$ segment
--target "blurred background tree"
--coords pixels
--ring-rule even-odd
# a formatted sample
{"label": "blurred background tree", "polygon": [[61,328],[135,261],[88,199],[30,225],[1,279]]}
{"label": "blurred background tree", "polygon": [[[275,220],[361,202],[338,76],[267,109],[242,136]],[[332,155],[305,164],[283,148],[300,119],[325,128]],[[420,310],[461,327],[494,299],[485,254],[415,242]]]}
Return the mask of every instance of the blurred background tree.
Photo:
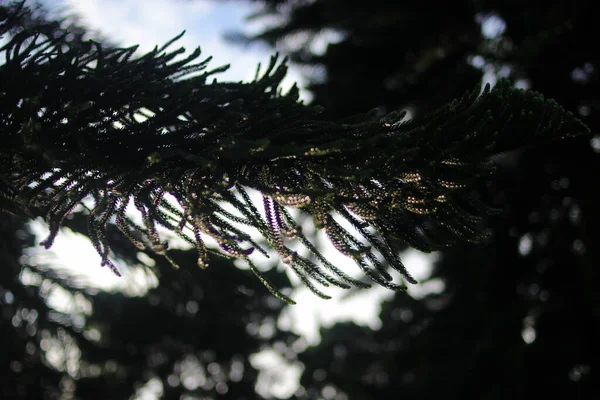
{"label": "blurred background tree", "polygon": [[[494,239],[483,245],[460,245],[439,254],[429,279],[443,285],[443,290],[418,299],[399,293],[384,303],[380,317],[383,327],[377,331],[348,322],[321,330],[321,343],[298,354],[305,367],[297,397],[314,399],[457,398],[515,399],[555,395],[586,399],[597,397],[598,358],[592,350],[595,338],[600,337],[600,301],[593,285],[598,273],[598,190],[594,184],[599,161],[600,137],[568,140],[506,155],[498,160],[505,165],[495,183],[481,189],[484,198],[506,211],[489,223]],[[23,219],[2,216],[0,254],[6,265],[0,271],[0,338],[5,345],[0,348],[0,394],[2,398],[128,398],[154,390],[159,398],[261,398],[255,391],[257,372],[247,358],[262,348],[274,346],[293,359],[289,351],[298,336],[278,329],[276,322],[283,308],[250,273],[218,278],[235,266],[226,263],[204,271],[174,271],[161,260],[125,244],[117,247],[117,256],[142,271],[159,285],[140,296],[97,292],[78,285],[76,279],[38,262],[26,252],[33,243],[33,235]],[[345,117],[377,107],[381,113],[404,107],[416,116],[436,108],[483,80],[494,81],[499,75],[553,98],[582,118],[594,132],[599,132],[598,50],[589,41],[599,36],[590,1],[548,1],[541,8],[537,2],[469,1],[446,5],[430,1],[273,1],[260,1],[263,10],[254,17],[275,21],[273,27],[255,36],[230,35],[237,41],[264,41],[288,55],[307,72],[314,103],[323,105],[333,118]],[[62,290],[70,307],[60,311],[48,305],[51,292]],[[283,273],[269,276],[279,288],[290,285]],[[77,216],[67,224],[75,231],[83,231],[83,222]],[[195,264],[195,255],[181,251],[175,256]]]}
{"label": "blurred background tree", "polygon": [[[138,249],[119,238],[115,228],[111,229],[113,242],[118,242],[117,258],[127,264],[129,273],[139,272],[156,285],[146,282],[150,289],[137,295],[114,292],[101,292],[81,284],[76,277],[56,270],[52,265],[41,264],[26,250],[34,245],[34,235],[22,219],[10,217],[2,220],[2,245],[0,252],[6,266],[1,269],[0,298],[2,304],[0,360],[0,393],[4,399],[107,399],[146,398],[150,394],[166,399],[192,398],[196,395],[242,399],[262,398],[254,390],[258,371],[250,364],[249,356],[279,341],[284,347],[294,343],[298,336],[275,328],[283,303],[271,296],[250,271],[237,271],[233,279],[226,279],[234,265],[219,259],[212,260],[216,267],[206,271],[195,269],[177,271],[163,259],[153,260],[151,252],[142,257]],[[86,228],[84,216],[78,215],[68,225],[76,232],[84,232]],[[180,250],[173,253],[178,261],[196,263],[193,252]],[[283,287],[289,284],[283,273],[267,274]],[[60,308],[52,297],[57,295],[61,297]]]}
{"label": "blurred background tree", "polygon": [[[429,280],[443,284],[443,290],[416,300],[400,293],[384,303],[381,314],[382,329],[375,331],[348,323],[321,330],[322,342],[299,355],[306,368],[302,376],[304,398],[360,399],[407,398],[448,398],[523,399],[550,396],[589,399],[599,396],[598,358],[594,343],[600,335],[600,295],[595,289],[600,261],[597,246],[600,241],[598,202],[600,191],[594,183],[600,166],[600,81],[598,77],[600,50],[594,43],[600,29],[593,12],[594,1],[544,2],[469,1],[444,3],[429,1],[316,1],[265,1],[265,9],[253,18],[268,18],[272,25],[256,35],[230,35],[235,42],[263,41],[279,49],[306,70],[315,103],[323,105],[334,116],[343,116],[368,108],[390,109],[407,108],[413,115],[429,111],[478,81],[509,77],[517,87],[530,88],[550,96],[580,116],[597,135],[507,154],[498,160],[505,166],[497,180],[481,190],[485,198],[506,211],[490,222],[494,240],[482,246],[460,245],[440,253]],[[323,48],[318,42],[333,35],[336,41]]]}

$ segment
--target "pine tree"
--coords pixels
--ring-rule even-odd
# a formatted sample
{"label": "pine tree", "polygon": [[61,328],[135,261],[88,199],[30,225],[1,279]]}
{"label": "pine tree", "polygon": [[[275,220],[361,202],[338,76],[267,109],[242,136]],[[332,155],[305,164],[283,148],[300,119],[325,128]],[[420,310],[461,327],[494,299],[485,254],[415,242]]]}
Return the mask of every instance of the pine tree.
{"label": "pine tree", "polygon": [[[368,287],[328,261],[304,233],[293,211],[297,209],[310,216],[315,227],[325,233],[338,251],[350,258],[373,281],[395,291],[406,287],[392,281],[388,266],[400,272],[405,282],[416,282],[397,255],[399,242],[429,253],[459,242],[481,242],[486,236],[482,220],[494,211],[481,202],[472,189],[495,170],[489,157],[515,148],[588,132],[586,127],[569,112],[539,94],[515,89],[507,82],[466,92],[462,97],[425,116],[406,120],[403,111],[381,115],[374,111],[339,120],[327,119],[320,108],[308,106],[299,101],[297,87],[284,94],[279,88],[286,71],[286,61],[274,56],[264,71],[258,70],[253,83],[209,81],[225,67],[209,70],[198,49],[181,59],[185,49],[169,50],[178,37],[147,54],[136,57],[136,48],[107,47],[32,14],[23,4],[0,7],[0,35],[8,41],[0,50],[6,58],[0,69],[0,119],[3,124],[0,183],[1,206],[4,211],[44,216],[51,230],[43,245],[50,247],[66,217],[79,207],[88,210],[88,234],[104,265],[119,273],[111,259],[106,227],[111,221],[139,249],[151,249],[176,265],[157,229],[162,226],[198,249],[198,267],[207,268],[207,235],[219,244],[219,254],[243,260],[272,293],[288,303],[294,302],[277,290],[258,269],[251,253],[275,254],[317,295],[328,298],[317,286]],[[141,223],[136,222],[125,212],[130,204],[141,214]],[[253,203],[251,192],[260,192],[262,205]],[[248,229],[258,234],[268,245],[258,243]]]}
{"label": "pine tree", "polygon": [[[592,183],[600,166],[598,136],[546,144],[507,155],[505,165],[480,193],[484,199],[504,211],[487,222],[495,240],[478,245],[459,244],[438,253],[429,279],[424,280],[420,297],[399,293],[382,304],[380,329],[371,329],[347,322],[321,328],[321,342],[298,355],[304,368],[298,398],[333,398],[372,399],[401,397],[405,399],[442,398],[522,399],[552,397],[597,399],[599,358],[593,350],[600,332],[599,297],[594,285],[598,278],[599,209],[600,193]],[[451,11],[431,2],[339,1],[290,1],[272,10],[282,22],[255,36],[275,45],[296,62],[325,72],[326,79],[312,83],[314,98],[335,116],[359,108],[410,104],[417,115],[423,113],[475,72],[477,81],[486,73],[507,74],[514,84],[524,84],[555,98],[559,103],[576,112],[594,133],[600,129],[599,48],[588,45],[600,33],[592,1],[517,2],[479,1],[447,4]],[[310,40],[300,48],[286,48],[286,38],[299,34],[312,39],[328,29],[341,29],[344,37],[321,53],[311,52]],[[356,100],[339,83],[356,80],[358,67],[347,62],[348,57],[361,56],[360,71],[369,71]],[[503,31],[493,38],[484,36],[478,23],[490,18],[501,24]],[[399,63],[390,66],[385,56],[393,50]],[[423,295],[429,285],[437,289]]]}

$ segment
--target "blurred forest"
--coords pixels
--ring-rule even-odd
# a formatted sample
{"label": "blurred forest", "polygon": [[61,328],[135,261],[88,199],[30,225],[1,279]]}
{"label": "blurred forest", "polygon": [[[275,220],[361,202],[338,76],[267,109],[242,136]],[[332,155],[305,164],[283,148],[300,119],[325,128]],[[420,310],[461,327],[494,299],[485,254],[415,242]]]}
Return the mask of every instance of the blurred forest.
{"label": "blurred forest", "polygon": [[[344,322],[322,330],[320,344],[303,349],[296,334],[277,329],[277,320],[284,307],[247,271],[230,272],[235,266],[226,262],[203,271],[193,269],[174,270],[166,261],[153,256],[159,285],[140,297],[94,291],[28,256],[27,248],[37,245],[25,218],[3,215],[1,221],[0,259],[5,263],[0,272],[0,397],[30,399],[126,399],[159,384],[164,399],[226,398],[231,399],[260,399],[255,389],[258,372],[250,363],[249,356],[264,348],[273,348],[285,358],[305,365],[298,392],[292,397],[302,399],[506,399],[525,399],[558,396],[571,399],[599,399],[598,358],[594,343],[600,335],[600,294],[593,286],[598,276],[600,232],[600,191],[595,173],[599,170],[600,126],[599,47],[594,45],[600,29],[594,16],[593,1],[470,1],[442,3],[433,1],[277,0],[259,2],[263,10],[251,18],[271,22],[263,32],[252,36],[231,33],[232,46],[256,41],[268,43],[306,71],[315,103],[323,106],[333,119],[377,108],[383,113],[406,107],[414,116],[444,105],[481,81],[507,77],[518,86],[537,90],[577,114],[598,136],[571,139],[503,155],[496,180],[480,188],[483,199],[504,211],[487,222],[494,238],[483,245],[458,245],[439,254],[430,279],[443,281],[444,291],[416,300],[402,291],[383,304],[379,331]],[[119,259],[143,269],[138,248],[115,238]],[[71,310],[55,310],[47,300],[58,287],[71,297]],[[285,275],[275,271],[269,276],[278,287],[291,286]],[[83,217],[68,221],[69,228],[77,232],[86,229]],[[195,264],[195,255],[181,250],[173,256],[184,262]],[[314,44],[333,33],[337,39],[323,50]]]}

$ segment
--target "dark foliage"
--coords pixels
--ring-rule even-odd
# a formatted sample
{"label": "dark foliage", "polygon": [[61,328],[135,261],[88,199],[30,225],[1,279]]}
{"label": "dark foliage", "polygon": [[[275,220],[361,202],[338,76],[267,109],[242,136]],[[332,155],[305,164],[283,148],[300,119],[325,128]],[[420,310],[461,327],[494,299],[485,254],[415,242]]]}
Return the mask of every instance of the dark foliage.
{"label": "dark foliage", "polygon": [[[157,233],[158,225],[166,228],[197,248],[199,267],[207,267],[207,250],[202,235],[212,237],[227,256],[243,259],[273,294],[289,303],[294,302],[275,289],[258,269],[249,255],[255,251],[267,256],[272,249],[316,295],[327,298],[315,285],[364,286],[324,258],[302,231],[289,209],[297,208],[310,215],[316,228],[324,231],[338,251],[352,259],[372,280],[390,289],[401,290],[405,286],[391,282],[388,266],[400,272],[406,281],[416,283],[399,259],[394,242],[400,240],[422,251],[435,251],[457,241],[480,242],[484,237],[480,221],[489,211],[472,193],[474,183],[492,172],[489,156],[524,145],[586,132],[586,127],[551,100],[534,93],[517,90],[504,82],[480,94],[479,88],[424,117],[403,121],[404,113],[394,112],[381,116],[369,112],[336,122],[325,119],[317,108],[302,105],[295,88],[285,95],[278,88],[287,68],[273,57],[265,72],[250,83],[208,83],[207,79],[224,68],[205,72],[209,59],[193,64],[200,55],[199,49],[180,61],[175,59],[184,49],[166,52],[172,41],[139,58],[134,58],[135,48],[104,48],[101,44],[58,29],[57,23],[33,19],[27,8],[2,6],[3,35],[11,33],[9,42],[1,49],[7,58],[0,71],[3,84],[1,97],[4,145],[0,160],[6,166],[2,173],[7,211],[33,208],[49,222],[51,232],[44,244],[50,247],[65,217],[80,205],[88,209],[89,236],[104,264],[119,273],[109,256],[110,247],[105,232],[106,223],[114,221],[121,232],[140,249],[149,247],[175,264],[167,251],[168,245]],[[249,197],[249,188],[262,194],[264,217]],[[268,249],[258,244],[241,226],[251,227],[269,244]],[[140,225],[124,213],[132,202],[144,222]],[[338,215],[355,227],[356,235],[343,228],[333,215]],[[302,244],[313,259],[293,250],[288,242]],[[84,200],[91,197],[94,205],[85,207]]]}
{"label": "dark foliage", "polygon": [[[600,91],[598,73],[600,54],[593,41],[599,35],[593,1],[508,2],[488,1],[448,3],[448,7],[428,2],[373,2],[297,1],[270,10],[285,15],[283,24],[256,36],[276,45],[298,63],[323,68],[327,79],[313,83],[315,103],[326,105],[329,113],[342,116],[354,107],[409,107],[418,115],[435,106],[459,86],[487,72],[552,96],[567,108],[576,111],[596,135],[595,139],[581,138],[507,154],[501,159],[503,166],[494,181],[480,187],[481,198],[505,211],[488,222],[493,240],[477,246],[458,244],[442,251],[429,280],[443,284],[442,293],[431,293],[419,300],[400,294],[384,304],[379,332],[342,323],[321,331],[322,342],[299,356],[306,368],[301,379],[305,398],[333,398],[338,391],[353,399],[405,398],[410,399],[451,398],[520,399],[553,397],[590,399],[598,397],[598,354],[593,350],[600,335],[600,299],[594,283],[598,281],[599,210],[600,192],[594,184],[600,165],[598,146]],[[286,44],[286,38],[299,33],[315,38],[324,28],[340,29],[344,35],[340,43],[330,44],[324,54],[311,54],[308,42],[298,51]],[[369,82],[359,96],[350,96],[343,82]],[[496,22],[499,34],[483,36],[480,24]],[[353,56],[363,61],[358,66],[348,61]]]}
{"label": "dark foliage", "polygon": [[[0,339],[0,399],[130,399],[150,382],[162,392],[161,399],[180,399],[187,396],[211,398],[262,399],[255,391],[258,372],[250,363],[249,356],[265,348],[290,346],[297,338],[295,334],[275,329],[277,318],[284,305],[267,292],[251,271],[235,269],[231,261],[215,255],[208,256],[212,267],[206,270],[195,268],[175,270],[167,260],[151,251],[141,250],[122,238],[113,221],[107,221],[106,234],[114,259],[120,261],[125,275],[136,274],[157,282],[142,296],[128,295],[118,292],[100,292],[81,284],[77,276],[68,274],[49,261],[45,262],[32,251],[38,244],[25,219],[5,212],[0,217]],[[0,196],[2,207],[14,214],[39,214],[38,206],[24,208],[15,198],[14,184],[6,179],[3,171]],[[86,209],[79,208],[65,218],[61,223],[76,232],[88,234]],[[193,251],[171,250],[170,258],[183,265],[196,264],[197,256]],[[285,274],[263,269],[262,274],[285,292],[291,285]],[[45,24],[43,14],[29,14],[23,26]],[[0,81],[2,97],[15,76],[7,74]],[[44,25],[52,36],[65,34],[58,24]],[[6,151],[7,135],[0,140],[2,151]],[[82,259],[81,268],[97,268],[87,262]],[[142,252],[150,262],[147,266],[140,262]],[[70,32],[81,32],[75,36],[80,38],[84,32],[69,27]],[[56,295],[63,299],[57,307]],[[9,132],[3,128],[2,136]]]}
{"label": "dark foliage", "polygon": [[[444,248],[430,278],[443,283],[444,291],[416,300],[402,292],[383,305],[381,330],[375,331],[348,323],[321,330],[322,343],[298,355],[305,366],[299,398],[333,398],[339,391],[354,399],[407,398],[534,398],[557,395],[568,398],[596,398],[597,359],[593,351],[600,324],[596,289],[599,192],[593,184],[599,160],[586,137],[553,143],[500,157],[503,167],[493,180],[488,157],[512,148],[585,131],[582,125],[552,102],[532,93],[515,90],[505,81],[481,98],[477,88],[452,105],[442,106],[480,80],[482,72],[472,61],[479,54],[494,71],[510,65],[509,79],[524,81],[576,112],[596,133],[598,129],[598,55],[585,39],[597,30],[590,2],[552,2],[543,10],[523,2],[467,2],[446,8],[426,2],[277,2],[277,13],[290,13],[290,25],[262,36],[273,43],[290,32],[305,29],[313,33],[329,27],[343,29],[347,39],[319,54],[289,52],[292,61],[325,66],[328,78],[312,86],[316,103],[327,106],[324,111],[299,104],[294,92],[283,95],[277,88],[286,66],[276,61],[253,84],[208,83],[205,61],[188,70],[184,64],[174,67],[174,54],[165,49],[137,59],[132,50],[82,40],[83,30],[68,28],[25,13],[12,28],[3,25],[5,37],[12,37],[0,75],[2,131],[0,205],[8,213],[46,217],[55,235],[61,225],[90,235],[108,264],[109,244],[112,258],[136,266],[139,251],[156,260],[155,267],[139,267],[159,280],[144,298],[94,292],[78,286],[72,278],[22,255],[34,243],[22,220],[4,213],[1,220],[0,337],[5,345],[0,348],[0,398],[127,398],[152,377],[161,382],[164,399],[189,395],[233,398],[261,398],[253,392],[257,374],[247,356],[271,344],[289,346],[297,337],[284,331],[261,337],[258,326],[273,325],[282,308],[247,271],[238,270],[220,255],[252,248],[273,249],[301,275],[321,283],[337,271],[313,249],[313,258],[300,258],[288,249],[288,236],[309,244],[287,213],[301,208],[343,251],[369,265],[365,272],[386,285],[387,264],[374,261],[372,251],[402,268],[395,250],[408,244],[426,251]],[[198,246],[197,232],[222,238],[221,251],[200,258],[211,268],[195,269],[199,254],[164,248],[164,238],[157,238],[156,225],[167,226]],[[49,293],[57,287],[68,291],[77,304],[91,304],[91,311],[60,312],[47,305]],[[506,23],[506,31],[497,38],[482,38],[477,21],[499,15]],[[336,228],[333,209],[368,234],[372,247]],[[268,242],[251,243],[236,223],[244,217]],[[274,270],[258,272],[278,288],[290,286],[284,275]],[[252,188],[264,194],[264,216],[243,194]],[[143,216],[140,226],[123,213],[129,201]],[[475,246],[462,241],[480,239],[486,225],[493,238]],[[62,362],[49,363],[49,348],[65,353]],[[408,107],[417,118],[409,122],[393,110]],[[7,22],[16,9],[0,8],[0,20]],[[490,209],[484,203],[504,211],[482,224]],[[235,215],[220,206],[229,200],[239,212]],[[192,214],[205,218],[195,232]],[[184,384],[186,372],[202,378]],[[88,190],[92,201],[76,206]],[[49,53],[38,52],[46,39]],[[23,285],[24,272],[34,279]],[[353,116],[373,107],[378,111]],[[358,159],[363,170],[352,169]]]}

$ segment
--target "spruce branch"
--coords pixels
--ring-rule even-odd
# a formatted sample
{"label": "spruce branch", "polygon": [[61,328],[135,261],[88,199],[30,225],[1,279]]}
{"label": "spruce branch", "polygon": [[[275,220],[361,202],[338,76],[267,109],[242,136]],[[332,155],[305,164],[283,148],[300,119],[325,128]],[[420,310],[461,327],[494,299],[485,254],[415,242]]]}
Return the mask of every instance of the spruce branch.
{"label": "spruce branch", "polygon": [[[493,88],[477,88],[428,116],[406,120],[403,113],[392,113],[380,119],[371,112],[342,121],[326,121],[318,107],[306,106],[299,99],[296,86],[284,94],[279,87],[287,71],[286,61],[275,55],[251,83],[209,82],[211,77],[227,68],[208,69],[210,57],[202,60],[199,48],[184,57],[184,49],[168,50],[182,35],[138,58],[135,47],[113,48],[60,31],[56,23],[33,20],[27,8],[1,6],[0,35],[9,41],[0,49],[6,60],[0,67],[0,120],[2,124],[0,159],[0,207],[6,211],[43,215],[51,230],[43,245],[50,247],[66,217],[79,205],[88,204],[89,237],[105,265],[119,273],[109,258],[110,248],[106,233],[106,224],[114,222],[123,235],[140,248],[149,248],[168,258],[168,244],[156,229],[162,226],[197,248],[199,267],[206,268],[208,250],[202,237],[210,237],[218,243],[221,254],[244,260],[270,291],[286,302],[294,303],[267,281],[250,256],[255,251],[268,255],[273,250],[316,295],[328,298],[317,286],[366,286],[329,262],[303,232],[290,210],[297,209],[311,216],[315,227],[325,233],[337,250],[351,260],[372,280],[389,289],[404,290],[405,285],[392,282],[388,267],[400,272],[406,282],[416,283],[400,259],[397,248],[398,240],[427,253],[460,241],[478,242],[486,238],[481,219],[493,211],[478,203],[472,192],[475,183],[493,173],[490,156],[526,145],[586,133],[588,129],[570,113],[535,92],[518,90],[502,80]],[[131,203],[141,216],[141,223],[133,221],[124,212]],[[252,228],[270,247],[265,248],[242,227]],[[248,190],[260,191],[263,205],[256,206]],[[293,244],[300,244],[312,258],[293,250]]]}

